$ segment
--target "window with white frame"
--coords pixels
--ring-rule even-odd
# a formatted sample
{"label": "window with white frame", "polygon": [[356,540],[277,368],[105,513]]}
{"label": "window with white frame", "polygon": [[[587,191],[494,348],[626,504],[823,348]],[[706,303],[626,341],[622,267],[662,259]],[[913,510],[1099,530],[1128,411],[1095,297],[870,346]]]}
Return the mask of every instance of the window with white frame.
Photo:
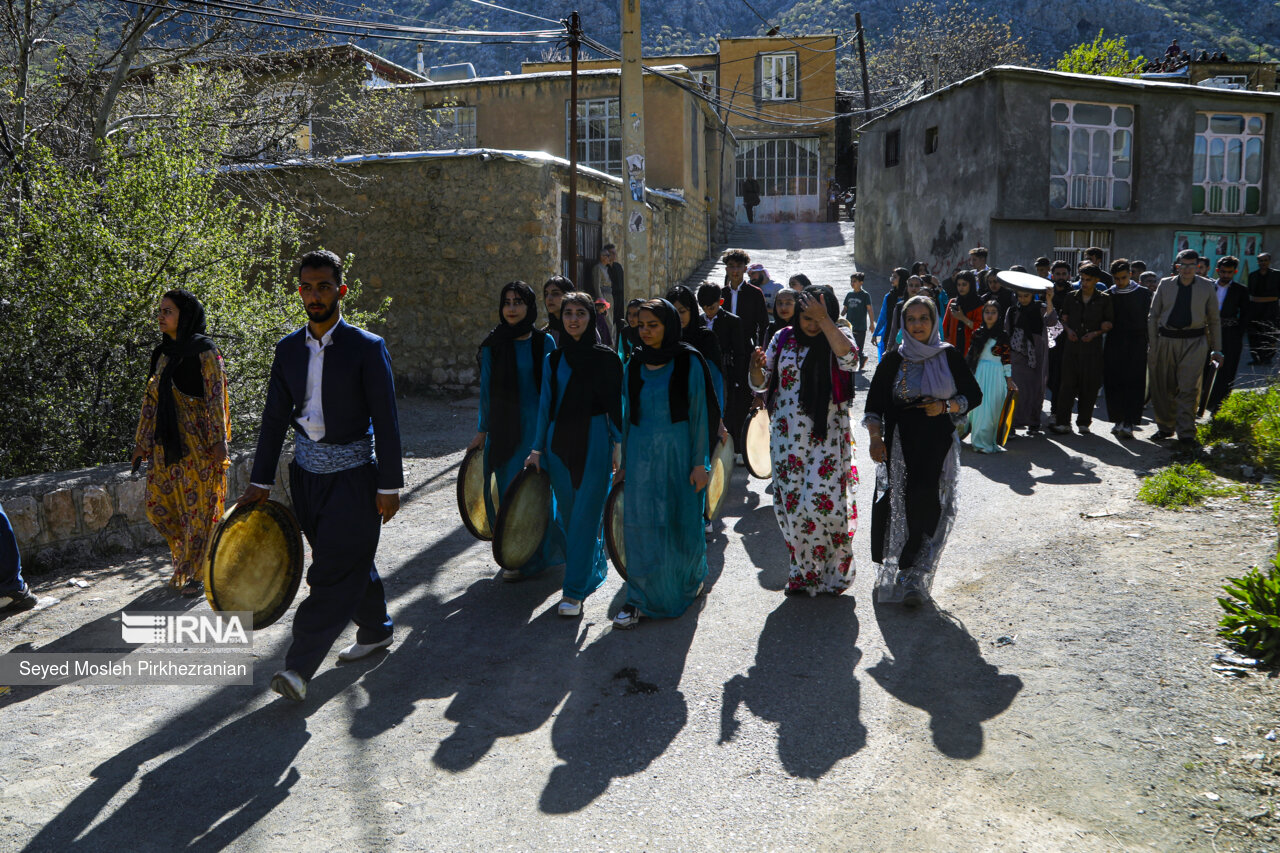
{"label": "window with white frame", "polygon": [[797,99],[798,60],[796,52],[763,54],[760,57],[760,96],[762,100],[793,100]]}
{"label": "window with white frame", "polygon": [[716,94],[715,92],[717,84],[717,71],[691,70],[690,74],[699,85],[702,90],[712,95]]}
{"label": "window with white frame", "polygon": [[1129,210],[1132,200],[1132,159],[1134,107],[1126,105],[1065,101],[1051,101],[1050,206],[1057,209]]}
{"label": "window with white frame", "polygon": [[1261,194],[1265,117],[1261,114],[1215,113],[1196,113],[1193,164],[1193,214],[1258,214],[1261,210]]}
{"label": "window with white frame", "polygon": [[[578,100],[578,142],[577,157],[580,164],[617,176],[622,174],[621,155],[620,102],[618,98]],[[570,145],[569,102],[566,102],[566,152]]]}
{"label": "window with white frame", "polygon": [[455,148],[473,148],[477,146],[476,125],[476,107],[452,106],[426,109],[426,119],[421,136],[424,149]]}
{"label": "window with white frame", "polygon": [[1089,248],[1101,248],[1104,254],[1103,269],[1107,269],[1111,261],[1113,234],[1111,230],[1072,229],[1068,230],[1056,229],[1055,233],[1053,261],[1064,260],[1070,264],[1073,278],[1084,257],[1084,251]]}
{"label": "window with white frame", "polygon": [[788,138],[787,139],[745,140],[740,142],[736,162],[737,196],[742,197],[742,185],[749,177],[756,180],[761,196],[816,196],[819,190],[819,138]]}

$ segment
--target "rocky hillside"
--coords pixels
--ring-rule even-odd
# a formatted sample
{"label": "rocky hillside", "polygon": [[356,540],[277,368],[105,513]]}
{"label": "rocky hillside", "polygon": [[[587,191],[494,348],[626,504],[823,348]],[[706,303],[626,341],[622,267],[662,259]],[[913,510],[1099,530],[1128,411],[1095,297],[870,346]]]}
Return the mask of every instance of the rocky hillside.
{"label": "rocky hillside", "polygon": [[[1173,36],[1188,50],[1226,50],[1233,59],[1254,56],[1276,58],[1280,35],[1280,3],[1275,0],[969,0],[982,15],[1009,21],[1024,37],[1030,52],[1049,65],[1072,45],[1092,38],[1099,29],[1126,35],[1130,46],[1150,57],[1162,53]],[[861,11],[872,49],[886,38],[898,22],[902,0],[677,0],[641,0],[645,51],[681,52],[710,50],[714,37],[757,35],[774,25],[786,34],[851,31],[854,11]],[[544,23],[463,0],[379,0],[372,7],[422,21],[495,30],[542,28]],[[585,30],[600,42],[617,47],[619,0],[499,0],[500,5],[557,20],[576,8],[582,16]],[[428,45],[428,64],[472,61],[481,75],[518,70],[520,60],[541,58],[552,48],[524,45],[474,47],[438,44]],[[413,46],[402,42],[374,45],[379,51],[410,65],[414,60]]]}

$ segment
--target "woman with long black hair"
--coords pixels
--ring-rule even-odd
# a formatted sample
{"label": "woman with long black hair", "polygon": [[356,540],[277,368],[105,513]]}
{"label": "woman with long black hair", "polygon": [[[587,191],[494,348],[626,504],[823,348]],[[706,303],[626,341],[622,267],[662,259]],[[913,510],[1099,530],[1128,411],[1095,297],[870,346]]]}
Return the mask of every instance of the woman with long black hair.
{"label": "woman with long black hair", "polygon": [[773,315],[773,319],[768,328],[766,335],[766,346],[781,329],[791,326],[796,314],[797,293],[789,289],[782,289],[775,297]]}
{"label": "woman with long black hair", "polygon": [[[537,318],[536,298],[531,288],[521,280],[505,284],[499,293],[499,322],[481,344],[477,355],[480,365],[481,386],[477,434],[467,448],[484,447],[484,481],[488,483],[491,473],[496,475],[499,494],[503,494],[522,469],[535,439],[545,356],[557,347],[551,335],[534,328]],[[547,535],[538,554],[518,569],[503,569],[503,581],[518,581],[564,561],[557,525],[548,525]],[[497,519],[489,490],[485,489],[485,501],[491,527]]]}
{"label": "woman with long black hair", "polygon": [[563,297],[560,316],[563,327],[559,348],[545,356],[536,435],[526,464],[546,468],[550,476],[556,504],[555,524],[559,524],[565,540],[565,570],[558,615],[569,617],[580,616],[584,599],[603,584],[608,575],[603,536],[603,514],[612,479],[613,447],[621,442],[622,414],[622,364],[614,350],[599,342],[596,310],[590,294],[572,291]]}
{"label": "woman with long black hair", "polygon": [[909,607],[921,604],[928,595],[941,553],[956,514],[956,487],[959,465],[959,444],[955,427],[969,409],[982,403],[982,392],[959,351],[940,340],[937,304],[930,296],[917,296],[907,301],[903,314],[905,334],[901,347],[887,354],[877,367],[866,401],[864,423],[870,435],[870,456],[877,465],[876,499],[872,509],[871,549],[873,562],[880,564],[876,584],[878,601],[900,601]]}
{"label": "woman with long black hair", "polygon": [[206,332],[205,311],[196,297],[183,289],[168,290],[161,299],[157,322],[163,337],[152,353],[150,373],[132,455],[135,466],[141,459],[151,459],[147,477],[147,516],[170,546],[174,570],[168,586],[188,596],[201,595],[205,555],[213,530],[223,513],[226,495],[230,425],[227,383],[221,356]]}
{"label": "woman with long black hair", "polygon": [[624,364],[628,362],[633,351],[641,345],[637,330],[639,306],[643,304],[644,300],[637,298],[629,301],[626,307],[625,320],[620,329],[618,344],[618,350]]}
{"label": "woman with long black hair", "polygon": [[549,334],[558,345],[562,329],[560,318],[560,306],[563,296],[574,289],[570,280],[562,276],[557,275],[549,277],[543,286],[543,297],[548,316],[547,323],[542,330]]}
{"label": "woman with long black hair", "polygon": [[696,349],[682,341],[678,312],[670,302],[660,299],[645,302],[640,308],[638,330],[643,345],[634,353],[625,373],[625,414],[623,428],[623,467],[617,476],[626,480],[623,526],[628,577],[625,606],[614,618],[615,628],[633,628],[641,617],[678,617],[701,592],[707,569],[703,521],[706,488],[710,475],[709,457],[719,419],[708,367]]}

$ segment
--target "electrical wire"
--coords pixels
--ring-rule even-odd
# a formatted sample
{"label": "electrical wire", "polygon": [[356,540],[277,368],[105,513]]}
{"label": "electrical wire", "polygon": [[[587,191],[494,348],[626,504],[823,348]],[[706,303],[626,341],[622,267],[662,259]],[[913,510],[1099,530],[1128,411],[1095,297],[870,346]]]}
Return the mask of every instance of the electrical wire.
{"label": "electrical wire", "polygon": [[[779,30],[777,26],[767,19],[746,0],[740,0],[760,21],[772,30]],[[834,52],[840,49],[840,44],[836,48],[828,49],[821,49],[803,46],[787,36],[779,34],[779,37],[783,38],[791,42],[792,44],[814,52]],[[847,30],[837,34],[837,36],[849,33],[856,33],[856,30]]]}
{"label": "electrical wire", "polygon": [[[796,128],[816,128],[840,119],[873,113],[880,113],[894,108],[913,99],[918,87],[913,88],[903,97],[888,103],[865,109],[832,114],[827,117],[810,121],[791,121],[767,117],[760,113],[749,113],[734,107],[718,98],[707,95],[694,83],[672,75],[642,63],[643,69],[672,83],[698,97],[717,108],[759,124]],[[621,62],[621,55],[585,35],[581,39],[593,49]]]}
{"label": "electrical wire", "polygon": [[563,22],[530,13],[501,6],[495,3],[484,0],[466,0],[479,5],[494,8],[511,14],[524,16],[530,18],[558,25]]}
{"label": "electrical wire", "polygon": [[562,30],[519,31],[495,31],[413,26],[380,23],[284,9],[280,9],[245,0],[179,0],[185,6],[215,7],[228,11],[238,11],[268,17],[340,27],[373,30],[386,30],[397,33],[463,37],[535,37],[552,38],[562,36]]}
{"label": "electrical wire", "polygon": [[288,23],[284,20],[265,20],[245,17],[240,14],[210,11],[209,6],[220,8],[224,5],[210,0],[200,3],[201,8],[178,7],[169,2],[148,2],[144,0],[130,0],[133,4],[147,8],[167,10],[186,13],[199,17],[287,30],[345,37],[353,40],[372,39],[395,41],[470,45],[547,44],[549,40],[543,37],[535,40],[501,39],[475,40],[414,35],[400,35],[384,32],[374,32],[380,28],[367,26],[356,30]]}

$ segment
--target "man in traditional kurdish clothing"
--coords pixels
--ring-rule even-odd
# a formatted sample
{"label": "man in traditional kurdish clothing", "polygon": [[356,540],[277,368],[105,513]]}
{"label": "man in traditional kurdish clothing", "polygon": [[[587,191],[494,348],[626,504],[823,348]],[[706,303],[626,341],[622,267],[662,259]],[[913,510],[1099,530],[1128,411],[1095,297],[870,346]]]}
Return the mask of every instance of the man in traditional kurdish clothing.
{"label": "man in traditional kurdish clothing", "polygon": [[1056,434],[1068,434],[1073,403],[1076,408],[1076,423],[1081,434],[1089,434],[1097,397],[1103,380],[1103,335],[1113,327],[1114,317],[1111,297],[1097,288],[1103,270],[1093,264],[1086,264],[1079,269],[1081,288],[1067,294],[1060,312],[1064,330],[1056,342],[1065,348],[1062,355],[1060,384],[1053,400],[1054,424],[1049,428]]}
{"label": "man in traditional kurdish clothing", "polygon": [[381,527],[397,513],[403,484],[400,437],[390,357],[382,339],[343,321],[340,302],[346,293],[341,259],[329,251],[314,251],[303,256],[299,268],[299,291],[308,315],[309,324],[282,339],[276,346],[251,482],[238,503],[258,503],[268,498],[287,428],[293,424],[296,456],[290,467],[291,493],[299,522],[312,548],[313,561],[306,578],[311,591],[296,613],[284,670],[273,675],[271,689],[292,701],[305,699],[307,685],[337,638],[352,620],[358,627],[356,642],[339,652],[339,661],[357,660],[392,644],[392,631],[383,586],[374,563]]}
{"label": "man in traditional kurdish clothing", "polygon": [[1206,358],[1221,366],[1224,359],[1221,349],[1221,332],[1218,297],[1214,283],[1196,273],[1199,257],[1196,251],[1188,249],[1178,253],[1177,262],[1178,275],[1162,278],[1154,296],[1148,322],[1150,349],[1150,392],[1157,430],[1152,440],[1168,440],[1176,436],[1184,444],[1196,444],[1195,422]]}

